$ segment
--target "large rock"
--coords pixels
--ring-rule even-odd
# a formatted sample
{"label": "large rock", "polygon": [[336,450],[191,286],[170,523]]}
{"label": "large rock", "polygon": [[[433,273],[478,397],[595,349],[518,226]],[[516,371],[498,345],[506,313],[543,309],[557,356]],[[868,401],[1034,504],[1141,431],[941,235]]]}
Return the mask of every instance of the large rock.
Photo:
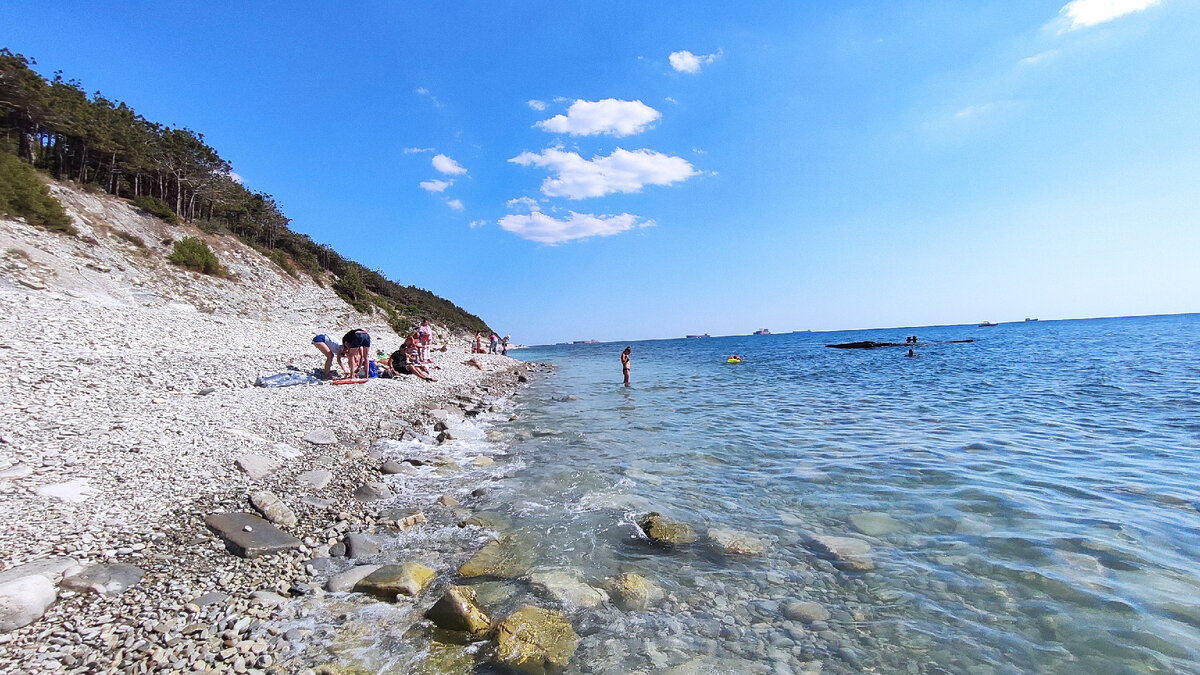
{"label": "large rock", "polygon": [[476,554],[459,568],[458,575],[465,577],[491,576],[502,578],[516,578],[526,573],[535,558],[534,543],[532,537],[521,533],[504,534],[487,544]]}
{"label": "large rock", "polygon": [[483,636],[491,629],[492,621],[478,605],[475,590],[465,586],[452,586],[424,615],[440,628],[456,631],[463,631],[475,636]]}
{"label": "large rock", "polygon": [[260,491],[251,495],[250,500],[253,507],[257,510],[268,520],[275,524],[287,527],[295,527],[297,523],[297,518],[293,511],[278,497],[269,491]]}
{"label": "large rock", "polygon": [[870,558],[871,545],[867,542],[857,538],[820,535],[815,535],[808,538],[809,545],[817,552],[833,559],[836,566],[842,569],[854,571],[868,571],[875,568]]}
{"label": "large rock", "polygon": [[498,624],[495,632],[496,647],[492,657],[493,662],[532,675],[560,672],[566,668],[578,646],[579,638],[562,613],[530,605],[525,605]]}
{"label": "large rock", "polygon": [[252,513],[216,513],[205,518],[206,525],[224,540],[229,551],[244,558],[254,558],[296,548],[301,545],[300,540],[282,531],[267,521]]}
{"label": "large rock", "polygon": [[119,563],[93,565],[84,569],[77,574],[64,577],[60,585],[63,588],[78,592],[92,590],[104,595],[118,595],[138,584],[144,575],[144,570],[130,564]]}
{"label": "large rock", "polygon": [[334,431],[327,429],[314,429],[304,434],[303,440],[316,445],[329,445],[338,443],[338,439]]}
{"label": "large rock", "polygon": [[903,529],[903,524],[899,521],[885,513],[879,512],[862,512],[850,516],[850,522],[853,528],[862,534],[876,537],[894,533]]}
{"label": "large rock", "polygon": [[665,597],[664,591],[658,586],[641,575],[634,573],[625,573],[606,580],[605,587],[609,592],[614,604],[627,611],[637,611],[644,610],[662,601]]}
{"label": "large rock", "polygon": [[570,607],[578,607],[591,608],[601,605],[608,600],[608,595],[602,590],[597,589],[582,581],[569,570],[562,569],[537,571],[528,575],[527,579],[532,585],[564,605]]}
{"label": "large rock", "polygon": [[10,632],[35,621],[41,617],[56,598],[56,589],[49,579],[39,574],[33,574],[0,584],[0,634]]}
{"label": "large rock", "polygon": [[816,621],[826,621],[831,617],[830,612],[823,606],[818,603],[810,601],[791,600],[785,603],[782,608],[783,615],[788,619],[796,621],[800,621],[807,624]]}
{"label": "large rock", "polygon": [[761,540],[746,533],[727,528],[710,528],[708,532],[709,538],[726,553],[733,555],[756,556],[763,556],[766,551],[766,544]]}
{"label": "large rock", "polygon": [[258,480],[266,477],[279,467],[280,463],[276,459],[252,453],[245,453],[235,457],[235,462],[238,468],[244,472],[252,479]]}
{"label": "large rock", "polygon": [[11,582],[32,575],[41,575],[56,585],[65,575],[82,569],[76,559],[68,557],[56,557],[54,558],[44,558],[20,565],[0,573],[0,584]]}
{"label": "large rock", "polygon": [[297,478],[299,482],[314,489],[322,489],[328,485],[333,476],[332,471],[321,469],[316,470],[311,470],[300,474]]}
{"label": "large rock", "polygon": [[382,543],[379,539],[371,535],[364,533],[351,533],[346,536],[345,543],[348,558],[356,559],[371,555],[377,554],[381,551]]}
{"label": "large rock", "polygon": [[389,459],[382,464],[380,470],[382,474],[389,475],[403,474],[406,475],[412,475],[417,472],[410,464],[404,463]]}
{"label": "large rock", "polygon": [[646,535],[653,543],[670,547],[693,543],[698,539],[692,528],[685,523],[675,521],[656,512],[650,512],[639,519],[638,524]]}
{"label": "large rock", "polygon": [[360,501],[374,501],[390,497],[393,494],[383,482],[370,481],[360,485],[354,490],[354,497]]}
{"label": "large rock", "polygon": [[498,513],[492,512],[478,512],[457,523],[459,527],[475,526],[485,529],[497,531],[503,531],[508,529],[512,526],[512,522],[508,517]]}
{"label": "large rock", "polygon": [[339,574],[335,575],[329,579],[326,585],[327,590],[333,592],[349,591],[363,579],[379,569],[383,565],[359,565]]}
{"label": "large rock", "polygon": [[384,599],[394,600],[400,595],[414,597],[430,584],[437,574],[433,569],[419,563],[407,562],[399,565],[384,565],[355,584],[354,590],[371,594]]}

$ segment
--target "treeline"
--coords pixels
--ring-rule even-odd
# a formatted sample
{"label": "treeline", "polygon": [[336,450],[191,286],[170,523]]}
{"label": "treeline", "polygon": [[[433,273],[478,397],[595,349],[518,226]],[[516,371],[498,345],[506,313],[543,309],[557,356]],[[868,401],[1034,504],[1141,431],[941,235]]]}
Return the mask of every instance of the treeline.
{"label": "treeline", "polygon": [[37,63],[6,48],[0,50],[0,126],[4,139],[0,152],[14,153],[22,160],[60,180],[67,180],[131,200],[138,206],[169,221],[193,223],[210,234],[230,233],[260,250],[290,274],[307,273],[320,284],[334,274],[334,290],[362,312],[374,305],[386,312],[396,330],[409,330],[418,317],[473,332],[490,330],[483,321],[449,301],[417,287],[399,285],[299,233],[289,230],[289,220],[271,195],[250,190],[233,178],[231,164],[205,143],[203,135],[189,129],[163,126],[145,119],[124,103],[110,100],[98,92],[89,97],[77,81],[64,79],[60,71],[49,81],[29,67]]}

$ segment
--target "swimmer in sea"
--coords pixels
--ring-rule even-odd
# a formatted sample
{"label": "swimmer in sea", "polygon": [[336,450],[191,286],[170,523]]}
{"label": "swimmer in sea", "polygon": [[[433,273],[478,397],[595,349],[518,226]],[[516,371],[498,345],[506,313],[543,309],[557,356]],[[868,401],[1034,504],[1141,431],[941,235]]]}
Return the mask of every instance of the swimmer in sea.
{"label": "swimmer in sea", "polygon": [[630,387],[630,361],[631,347],[627,346],[621,354],[621,360],[623,373],[624,387]]}

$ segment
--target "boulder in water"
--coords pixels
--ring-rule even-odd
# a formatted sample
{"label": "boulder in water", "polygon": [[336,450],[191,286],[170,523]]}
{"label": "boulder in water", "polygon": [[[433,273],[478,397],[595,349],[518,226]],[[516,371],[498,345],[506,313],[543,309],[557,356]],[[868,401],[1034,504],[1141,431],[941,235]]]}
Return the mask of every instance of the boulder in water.
{"label": "boulder in water", "polygon": [[634,573],[625,573],[606,580],[605,587],[609,592],[611,598],[616,605],[622,609],[629,611],[637,611],[644,610],[662,601],[665,597],[664,591],[658,586],[641,575]]}
{"label": "boulder in water", "polygon": [[534,542],[531,536],[520,533],[502,535],[487,544],[474,556],[459,568],[458,575],[465,577],[491,576],[502,578],[515,578],[525,574],[534,560]]}
{"label": "boulder in water", "polygon": [[871,545],[860,539],[845,537],[817,535],[809,537],[809,545],[816,551],[833,559],[836,566],[842,569],[854,571],[868,571],[875,568],[870,558]]}
{"label": "boulder in water", "polygon": [[431,568],[415,562],[408,562],[398,565],[383,565],[354,585],[354,590],[371,594],[384,599],[393,600],[399,595],[414,597],[430,584],[436,576],[436,572]]}
{"label": "boulder in water", "polygon": [[466,586],[452,586],[424,615],[436,625],[446,630],[463,631],[475,636],[483,636],[491,629],[492,621],[478,605],[475,590]]}
{"label": "boulder in water", "polygon": [[639,519],[638,524],[649,539],[654,543],[671,547],[681,545],[695,543],[697,537],[692,528],[685,523],[675,521],[657,512],[650,512]]}
{"label": "boulder in water", "polygon": [[543,675],[562,671],[567,667],[578,646],[579,638],[563,614],[527,604],[503,620],[496,628],[496,646],[492,656],[492,662],[531,675]]}
{"label": "boulder in water", "polygon": [[853,528],[864,535],[873,536],[882,536],[903,530],[903,524],[886,513],[878,512],[862,512],[850,516],[850,522]]}
{"label": "boulder in water", "polygon": [[568,570],[562,569],[537,571],[529,574],[527,578],[531,585],[568,607],[577,607],[592,608],[600,605],[608,600],[608,595],[602,590],[597,589],[580,580],[577,576]]}
{"label": "boulder in water", "polygon": [[766,551],[766,544],[761,540],[746,533],[727,528],[709,528],[708,537],[727,554],[749,556],[763,556]]}

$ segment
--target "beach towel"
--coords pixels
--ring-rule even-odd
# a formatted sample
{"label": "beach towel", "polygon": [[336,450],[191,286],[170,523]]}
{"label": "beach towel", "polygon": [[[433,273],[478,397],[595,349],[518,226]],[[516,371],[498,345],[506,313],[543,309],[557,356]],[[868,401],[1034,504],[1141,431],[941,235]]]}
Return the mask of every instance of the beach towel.
{"label": "beach towel", "polygon": [[288,372],[274,375],[264,376],[258,377],[255,383],[256,386],[265,387],[282,387],[306,384],[312,384],[319,383],[321,380],[308,374],[296,372]]}

